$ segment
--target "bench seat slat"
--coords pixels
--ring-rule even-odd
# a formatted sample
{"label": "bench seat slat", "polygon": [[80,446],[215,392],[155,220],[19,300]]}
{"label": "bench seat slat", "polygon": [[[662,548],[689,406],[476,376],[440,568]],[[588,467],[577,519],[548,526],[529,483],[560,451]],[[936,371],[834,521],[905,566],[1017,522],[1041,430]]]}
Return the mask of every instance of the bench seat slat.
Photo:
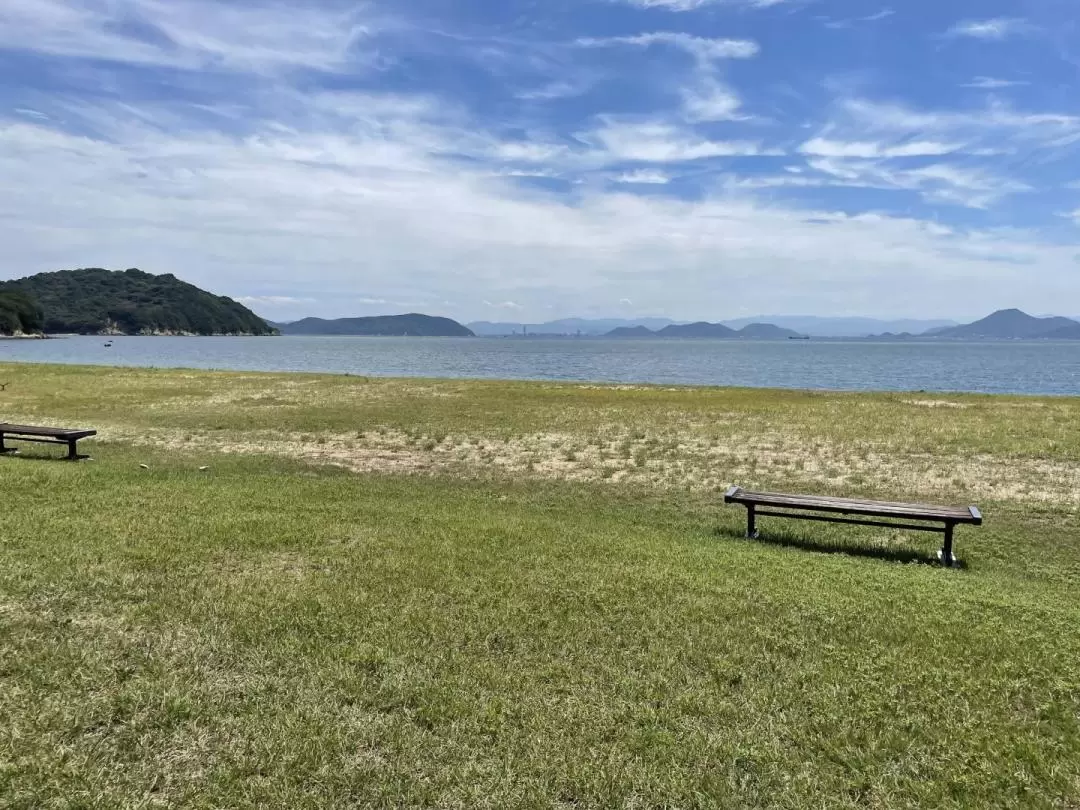
{"label": "bench seat slat", "polygon": [[64,440],[76,440],[97,435],[97,430],[57,428],[0,423],[0,433],[14,437],[20,435],[46,437]]}
{"label": "bench seat slat", "polygon": [[851,499],[822,496],[806,496],[777,493],[749,491],[734,487],[725,498],[727,503],[827,512],[843,514],[855,514],[879,517],[895,517],[980,525],[982,520],[977,511],[967,507],[957,507]]}

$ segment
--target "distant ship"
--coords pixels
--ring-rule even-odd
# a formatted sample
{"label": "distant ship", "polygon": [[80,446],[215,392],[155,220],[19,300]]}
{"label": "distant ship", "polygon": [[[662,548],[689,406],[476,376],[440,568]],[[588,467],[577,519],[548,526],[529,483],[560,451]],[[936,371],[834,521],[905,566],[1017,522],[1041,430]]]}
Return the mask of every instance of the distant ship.
{"label": "distant ship", "polygon": [[795,336],[789,336],[788,339],[791,340],[811,340],[810,336],[799,335]]}

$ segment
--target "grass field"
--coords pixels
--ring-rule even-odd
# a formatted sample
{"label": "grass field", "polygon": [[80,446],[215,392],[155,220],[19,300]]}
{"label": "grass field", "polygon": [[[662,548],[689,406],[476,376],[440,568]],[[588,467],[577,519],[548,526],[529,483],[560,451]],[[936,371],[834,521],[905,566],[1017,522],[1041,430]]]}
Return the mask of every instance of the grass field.
{"label": "grass field", "polygon": [[[27,445],[21,457],[0,458],[0,807],[784,807],[1080,807],[1080,399],[848,394],[45,367],[0,364],[0,421],[97,427],[92,463],[51,462],[61,451]],[[964,571],[929,564],[940,538],[881,530],[762,521],[763,541],[742,539],[743,512],[721,506],[730,483],[813,492],[979,504],[988,524],[957,535]]]}

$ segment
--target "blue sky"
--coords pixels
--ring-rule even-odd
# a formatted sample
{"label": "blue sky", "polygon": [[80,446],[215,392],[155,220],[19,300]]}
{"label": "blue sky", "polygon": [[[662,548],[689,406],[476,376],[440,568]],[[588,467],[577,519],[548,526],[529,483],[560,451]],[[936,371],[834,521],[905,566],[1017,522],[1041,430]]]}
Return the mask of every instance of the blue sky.
{"label": "blue sky", "polygon": [[907,0],[905,4],[860,0],[405,0],[399,2],[154,0],[0,0],[0,278],[84,265],[166,272],[244,301],[266,317],[341,316],[418,310],[469,319],[540,321],[560,316],[662,316],[712,320],[764,313],[969,317],[1014,304],[1039,314],[1080,312],[1080,37],[1074,0]]}

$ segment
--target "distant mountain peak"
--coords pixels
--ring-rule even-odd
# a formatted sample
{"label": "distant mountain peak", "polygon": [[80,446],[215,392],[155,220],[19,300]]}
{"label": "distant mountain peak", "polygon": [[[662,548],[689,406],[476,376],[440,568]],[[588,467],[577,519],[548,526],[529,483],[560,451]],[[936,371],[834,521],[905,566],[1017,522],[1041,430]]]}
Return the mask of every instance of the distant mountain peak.
{"label": "distant mountain peak", "polygon": [[981,339],[1045,339],[1060,335],[1066,335],[1075,330],[1080,330],[1080,323],[1064,317],[1036,318],[1017,308],[1011,308],[997,311],[986,317],[973,323],[934,332],[933,337]]}

